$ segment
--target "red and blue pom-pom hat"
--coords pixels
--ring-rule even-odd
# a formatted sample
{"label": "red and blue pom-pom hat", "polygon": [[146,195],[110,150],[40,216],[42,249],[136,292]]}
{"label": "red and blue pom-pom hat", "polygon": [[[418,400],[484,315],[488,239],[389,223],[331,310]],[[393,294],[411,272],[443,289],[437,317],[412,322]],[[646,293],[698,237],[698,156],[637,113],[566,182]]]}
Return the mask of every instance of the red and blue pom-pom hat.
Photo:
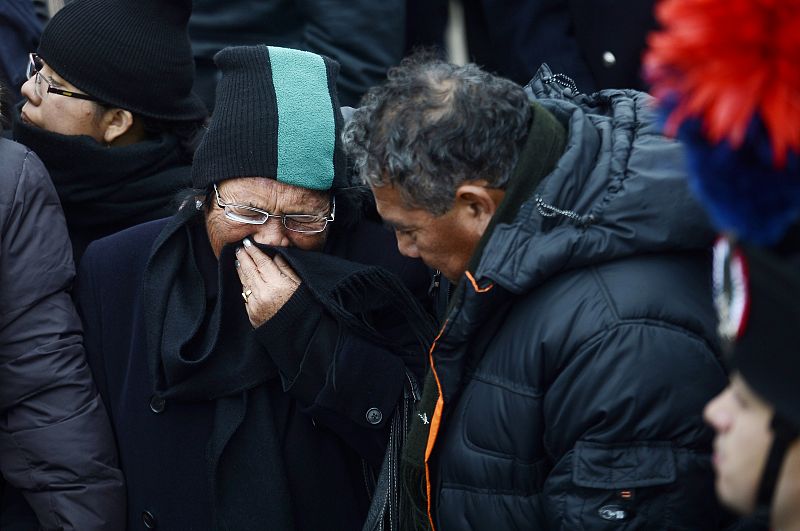
{"label": "red and blue pom-pom hat", "polygon": [[693,186],[720,230],[736,233],[738,237],[759,244],[774,244],[800,217],[800,29],[800,0],[664,0],[656,6],[656,15],[663,29],[651,35],[643,63],[652,92],[660,101],[665,117],[665,132],[685,141]]}
{"label": "red and blue pom-pom hat", "polygon": [[719,330],[730,368],[739,372],[748,384],[775,408],[771,426],[774,436],[757,495],[760,508],[768,512],[786,450],[800,435],[800,159],[800,0],[661,0],[655,14],[663,29],[651,35],[643,63],[646,77],[663,113],[665,132],[680,139],[686,147],[691,185],[722,234],[714,248],[714,296],[719,318]]}

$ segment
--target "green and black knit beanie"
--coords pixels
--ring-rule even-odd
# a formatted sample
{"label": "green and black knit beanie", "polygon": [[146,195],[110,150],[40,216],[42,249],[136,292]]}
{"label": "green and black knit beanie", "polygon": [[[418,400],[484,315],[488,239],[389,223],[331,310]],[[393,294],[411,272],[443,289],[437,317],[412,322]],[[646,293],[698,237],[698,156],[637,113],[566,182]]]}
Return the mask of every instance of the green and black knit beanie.
{"label": "green and black knit beanie", "polygon": [[196,152],[192,169],[193,186],[203,188],[226,179],[241,177],[263,177],[312,190],[327,190],[340,187],[345,180],[346,165],[340,137],[342,118],[335,86],[339,64],[328,58],[306,51],[259,45],[225,48],[213,58],[223,74],[217,88],[215,109],[203,140]]}
{"label": "green and black knit beanie", "polygon": [[194,79],[194,64],[187,27],[191,9],[191,0],[77,0],[68,4],[56,13],[44,29],[37,52],[56,73],[86,93],[110,105],[126,109],[136,114],[165,121],[191,121],[204,119],[209,114],[204,104],[192,91]]}

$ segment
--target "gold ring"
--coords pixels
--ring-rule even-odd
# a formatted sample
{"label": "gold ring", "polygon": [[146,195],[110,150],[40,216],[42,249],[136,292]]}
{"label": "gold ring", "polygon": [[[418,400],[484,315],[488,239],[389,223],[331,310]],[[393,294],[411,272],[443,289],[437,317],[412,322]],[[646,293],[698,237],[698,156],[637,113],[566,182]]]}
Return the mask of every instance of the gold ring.
{"label": "gold ring", "polygon": [[248,301],[248,297],[252,294],[252,290],[248,289],[247,289],[241,293],[245,303],[249,302]]}

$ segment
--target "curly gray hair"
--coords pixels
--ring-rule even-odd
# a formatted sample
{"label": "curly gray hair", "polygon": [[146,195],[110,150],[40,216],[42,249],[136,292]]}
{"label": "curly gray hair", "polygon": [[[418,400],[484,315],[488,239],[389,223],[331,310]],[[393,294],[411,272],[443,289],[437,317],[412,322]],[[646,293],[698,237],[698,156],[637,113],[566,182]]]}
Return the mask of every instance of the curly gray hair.
{"label": "curly gray hair", "polygon": [[364,97],[343,132],[344,146],[354,165],[354,169],[363,181],[371,186],[395,185],[408,205],[426,210],[437,216],[446,213],[452,206],[457,188],[465,181],[484,178],[491,187],[504,188],[507,184],[529,130],[532,113],[531,106],[522,87],[508,80],[489,74],[473,64],[458,66],[424,55],[417,55],[406,59],[398,66],[389,71],[387,82],[370,90]]}

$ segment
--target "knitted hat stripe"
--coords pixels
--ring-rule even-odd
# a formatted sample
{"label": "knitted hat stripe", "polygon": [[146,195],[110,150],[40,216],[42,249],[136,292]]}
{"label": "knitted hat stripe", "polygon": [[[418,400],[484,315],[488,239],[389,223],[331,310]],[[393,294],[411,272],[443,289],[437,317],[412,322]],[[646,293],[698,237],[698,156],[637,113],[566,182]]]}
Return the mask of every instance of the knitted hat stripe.
{"label": "knitted hat stripe", "polygon": [[335,88],[339,64],[325,57],[299,50],[258,45],[225,48],[214,57],[222,75],[217,88],[216,107],[203,141],[196,151],[192,168],[193,186],[206,189],[210,184],[241,177],[264,177],[307,189],[325,191],[346,186],[346,163],[339,136],[343,121]]}
{"label": "knitted hat stripe", "polygon": [[269,58],[272,69],[272,79],[277,101],[278,121],[278,162],[277,181],[309,189],[328,190],[332,187],[334,176],[334,148],[336,140],[336,129],[325,61],[319,55],[281,48],[269,47]]}

